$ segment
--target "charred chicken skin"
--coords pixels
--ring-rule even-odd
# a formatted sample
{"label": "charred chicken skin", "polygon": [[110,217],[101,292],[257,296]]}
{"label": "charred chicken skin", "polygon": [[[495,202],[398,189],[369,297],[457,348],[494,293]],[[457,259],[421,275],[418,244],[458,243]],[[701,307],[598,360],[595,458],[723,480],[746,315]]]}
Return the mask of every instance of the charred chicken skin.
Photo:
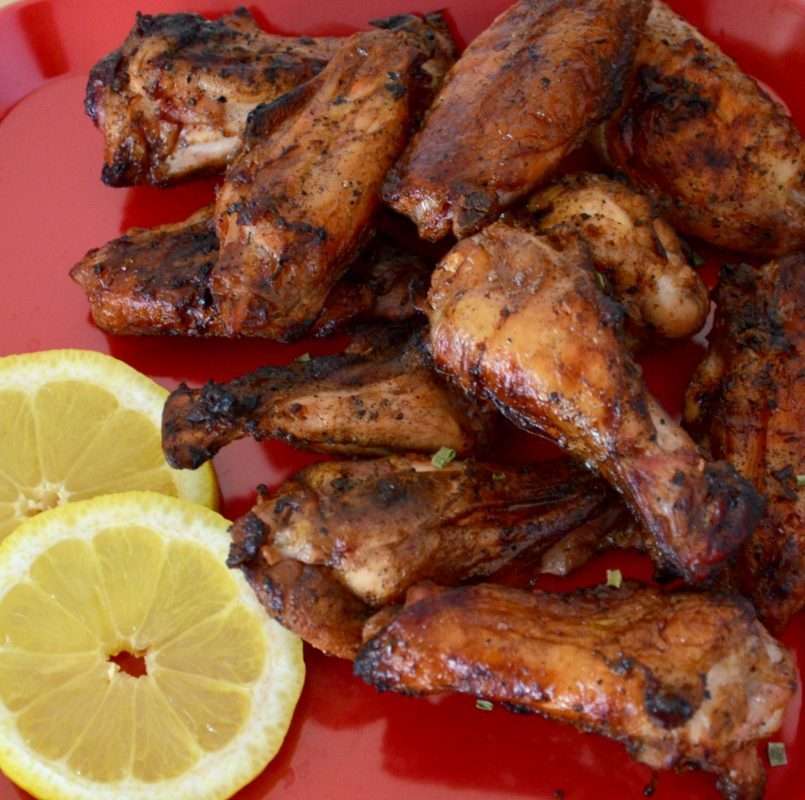
{"label": "charred chicken skin", "polygon": [[434,372],[425,349],[421,327],[412,331],[411,326],[364,329],[343,354],[310,359],[283,367],[265,367],[225,384],[209,383],[196,390],[182,384],[168,397],[163,414],[163,447],[168,463],[177,468],[197,468],[230,442],[248,435],[258,440],[272,438],[285,440],[307,449],[352,455],[381,455],[392,451],[433,453],[444,445],[463,455],[473,451],[491,432],[490,414],[477,409]]}
{"label": "charred chicken skin", "polygon": [[797,254],[778,259],[757,270],[747,265],[723,267],[716,294],[717,310],[709,353],[696,372],[688,392],[685,416],[690,427],[705,435],[715,456],[726,459],[766,497],[765,515],[744,548],[737,567],[738,585],[753,601],[762,620],[774,631],[782,630],[792,615],[805,606],[805,490],[799,479],[805,472],[805,254]]}
{"label": "charred chicken skin", "polygon": [[429,298],[431,349],[435,364],[470,394],[488,398],[516,424],[545,432],[608,479],[618,489],[653,539],[661,561],[687,580],[702,580],[740,546],[759,520],[762,504],[755,490],[729,464],[704,460],[687,434],[669,418],[647,392],[638,369],[622,345],[621,310],[600,291],[586,253],[575,243],[561,250],[547,238],[498,222],[452,248],[434,273]]}
{"label": "charred chicken skin", "polygon": [[239,148],[248,113],[260,103],[269,102],[313,77],[323,68],[342,43],[335,38],[284,37],[263,33],[247,10],[242,8],[213,22],[195,14],[138,15],[134,27],[121,47],[96,64],[90,74],[85,101],[86,112],[106,136],[102,181],[114,187],[140,183],[167,184],[194,174],[220,172]]}
{"label": "charred chicken skin", "polygon": [[603,588],[559,595],[526,592],[495,585],[481,585],[443,591],[428,587],[410,589],[405,608],[363,646],[354,664],[355,673],[376,688],[420,696],[448,691],[467,693],[566,722],[623,741],[636,759],[655,768],[696,768],[716,773],[724,795],[735,800],[761,800],[766,777],[755,744],[779,729],[786,704],[797,689],[794,658],[764,630],[746,601],[696,593],[662,594],[653,589],[625,586],[618,590]]}
{"label": "charred chicken skin", "polygon": [[500,211],[535,188],[585,136],[619,106],[649,6],[649,0],[519,0],[468,46],[451,71],[423,126],[389,176],[383,190],[384,199],[415,222],[423,239],[438,240],[452,231],[458,238],[474,232],[495,218]]}
{"label": "charred chicken skin", "polygon": [[211,277],[211,288],[226,335],[262,335],[285,340],[308,329],[315,321],[331,288],[343,273],[370,232],[380,201],[379,192],[384,176],[404,146],[418,106],[432,81],[421,69],[438,43],[423,22],[421,36],[402,29],[375,30],[350,36],[319,76],[273,103],[259,107],[251,114],[242,150],[231,165],[216,201],[216,219],[220,245],[219,259]]}
{"label": "charred chicken skin", "polygon": [[682,244],[672,229],[656,212],[648,198],[634,191],[623,183],[600,175],[580,174],[567,177],[530,198],[527,208],[537,215],[537,230],[562,241],[579,235],[588,246],[595,266],[610,281],[615,296],[624,308],[629,321],[638,331],[645,330],[667,338],[679,338],[693,335],[704,325],[710,305],[706,286],[690,265]]}
{"label": "charred chicken skin", "polygon": [[152,229],[134,228],[103,246],[89,251],[70,271],[70,276],[86,292],[93,320],[98,327],[108,333],[131,335],[158,335],[212,336],[222,332],[209,284],[211,274],[218,260],[218,243],[212,205],[200,210],[183,222],[159,226]]}
{"label": "charred chicken skin", "polygon": [[[210,286],[211,275],[218,261],[218,243],[213,210],[212,206],[201,210],[183,222],[149,229],[135,228],[100,248],[91,250],[71,271],[70,275],[86,292],[95,325],[109,333],[123,335],[179,335],[197,337],[226,335]],[[397,322],[417,316],[417,303],[426,291],[430,268],[419,258],[403,250],[386,236],[378,235],[372,240],[329,294],[311,332],[315,335],[327,335],[358,321],[385,320]]]}
{"label": "charred chicken skin", "polygon": [[[372,608],[396,601],[413,583],[427,578],[449,583],[491,574],[522,553],[550,546],[560,537],[604,511],[613,500],[606,484],[569,462],[547,462],[527,468],[507,468],[471,462],[454,462],[440,470],[428,459],[393,457],[379,460],[317,464],[300,472],[272,496],[264,495],[250,513],[234,523],[229,565],[241,567],[271,614],[319,648],[334,653],[334,641],[353,642],[350,650],[339,646],[339,655],[352,658],[360,643],[358,620],[364,623]],[[329,602],[309,603],[304,623],[306,586],[333,584],[326,593]],[[359,606],[346,598],[345,591],[364,604]],[[304,569],[288,566],[289,562],[304,565]]]}
{"label": "charred chicken skin", "polygon": [[663,3],[655,0],[636,58],[636,78],[634,90],[621,110],[604,125],[600,138],[605,155],[618,168],[664,203],[664,213],[679,230],[731,250],[771,255],[783,254],[805,247],[805,143],[784,108],[764,92],[753,79],[742,73],[736,63]]}

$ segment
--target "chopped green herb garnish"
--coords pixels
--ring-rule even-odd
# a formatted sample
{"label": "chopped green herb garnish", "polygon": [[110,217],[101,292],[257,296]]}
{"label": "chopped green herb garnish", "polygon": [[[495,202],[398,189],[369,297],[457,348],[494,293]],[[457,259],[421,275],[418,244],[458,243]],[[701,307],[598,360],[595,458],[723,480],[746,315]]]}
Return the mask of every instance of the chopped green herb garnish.
{"label": "chopped green herb garnish", "polygon": [[431,462],[436,468],[441,469],[445,467],[453,461],[456,457],[456,451],[447,447],[441,447],[432,457]]}
{"label": "chopped green herb garnish", "polygon": [[694,267],[699,267],[703,265],[706,261],[706,259],[694,251],[691,251],[690,256],[690,261]]}
{"label": "chopped green herb garnish", "polygon": [[621,588],[623,579],[621,571],[617,569],[612,570],[606,570],[607,586],[617,588]]}
{"label": "chopped green herb garnish", "polygon": [[307,362],[311,360],[311,358],[310,354],[306,352],[299,356],[296,360],[296,361],[301,362]]}
{"label": "chopped green herb garnish", "polygon": [[800,487],[805,486],[805,474],[801,474],[796,476],[796,478],[797,486]]}
{"label": "chopped green herb garnish", "polygon": [[479,710],[486,711],[493,711],[493,703],[490,701],[482,699],[476,699],[475,707]]}
{"label": "chopped green herb garnish", "polygon": [[501,472],[494,472],[492,476],[493,481],[499,482],[505,480],[506,476],[505,473]]}
{"label": "chopped green herb garnish", "polygon": [[601,272],[595,271],[595,276],[600,288],[603,290],[607,290],[607,282],[605,276]]}
{"label": "chopped green herb garnish", "polygon": [[769,762],[772,767],[787,766],[787,756],[785,746],[782,742],[768,742],[768,754]]}

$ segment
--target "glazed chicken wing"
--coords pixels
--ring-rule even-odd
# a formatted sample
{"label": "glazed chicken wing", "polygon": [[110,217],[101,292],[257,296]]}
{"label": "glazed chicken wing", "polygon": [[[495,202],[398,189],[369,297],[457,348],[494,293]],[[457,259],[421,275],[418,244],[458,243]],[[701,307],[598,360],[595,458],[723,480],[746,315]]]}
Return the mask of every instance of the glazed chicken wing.
{"label": "glazed chicken wing", "polygon": [[689,580],[702,580],[750,534],[760,515],[760,500],[753,488],[727,464],[704,461],[688,435],[666,415],[645,388],[638,369],[621,342],[621,312],[600,290],[585,252],[574,243],[561,250],[547,238],[498,222],[454,247],[435,271],[430,292],[431,348],[435,363],[471,394],[488,397],[519,426],[542,430],[599,471],[618,489],[651,536],[664,563]]}
{"label": "glazed chicken wing", "polygon": [[679,230],[728,249],[770,255],[784,254],[805,246],[805,143],[784,108],[770,97],[723,52],[659,0],[655,0],[636,58],[637,74],[634,90],[622,109],[605,124],[600,137],[605,154],[614,165],[664,203],[665,213]]}
{"label": "glazed chicken wing", "polygon": [[424,22],[419,35],[400,29],[375,30],[350,36],[319,76],[271,104],[259,107],[251,114],[243,148],[230,167],[215,204],[220,247],[219,260],[211,276],[211,288],[226,335],[260,335],[289,339],[313,325],[329,292],[368,235],[380,202],[379,189],[385,174],[403,148],[415,114],[431,80],[420,69],[437,47]]}
{"label": "glazed chicken wing", "polygon": [[710,305],[706,286],[689,264],[682,244],[668,224],[657,214],[650,201],[621,182],[600,175],[579,174],[567,177],[530,198],[527,208],[538,216],[537,230],[563,241],[579,235],[589,248],[595,267],[606,275],[630,322],[639,333],[646,329],[669,339],[694,335],[704,325]]}
{"label": "glazed chicken wing", "polygon": [[690,426],[707,435],[714,456],[726,459],[766,497],[766,512],[759,526],[746,544],[738,566],[738,584],[755,605],[762,620],[774,630],[781,631],[793,614],[805,607],[805,490],[798,476],[805,476],[805,254],[795,254],[772,262],[758,270],[746,265],[723,268],[716,295],[717,311],[709,353],[695,375],[688,392],[685,417]]}
{"label": "glazed chicken wing", "polygon": [[276,437],[309,449],[353,455],[381,455],[391,451],[435,453],[443,445],[463,455],[472,451],[491,433],[491,415],[476,408],[434,373],[424,346],[422,328],[392,327],[366,329],[343,354],[316,358],[282,367],[265,367],[225,384],[210,382],[196,390],[182,384],[168,397],[163,414],[163,447],[168,463],[177,468],[197,468],[230,442],[248,435],[258,440]]}
{"label": "glazed chicken wing", "polygon": [[[429,459],[393,457],[379,460],[317,464],[300,472],[273,496],[264,495],[250,513],[233,525],[229,565],[242,567],[270,613],[319,648],[333,653],[335,640],[352,642],[351,658],[360,643],[357,620],[365,621],[371,608],[395,601],[415,582],[427,578],[449,583],[491,574],[524,552],[547,547],[567,532],[603,513],[612,500],[606,484],[567,461],[549,462],[518,469],[458,461],[438,470]],[[327,589],[327,601],[319,604],[303,600],[311,583]],[[344,594],[345,589],[364,606],[358,606]],[[290,561],[305,565],[305,571],[287,565]]]}
{"label": "glazed chicken wing", "polygon": [[765,775],[755,744],[780,728],[785,707],[797,688],[794,658],[764,630],[745,601],[695,593],[662,594],[652,589],[625,586],[618,590],[603,588],[566,594],[531,593],[490,584],[443,591],[417,587],[410,591],[406,608],[364,645],[355,662],[355,673],[376,688],[418,695],[455,691],[487,698],[524,712],[531,711],[624,741],[634,758],[655,768],[697,768],[717,773],[724,796],[737,800],[761,800]]}
{"label": "glazed chicken wing", "polygon": [[[211,206],[201,210],[183,222],[146,229],[135,228],[100,248],[91,250],[71,271],[70,275],[86,292],[95,324],[107,333],[133,335],[224,336],[225,332],[210,286],[211,274],[217,263],[219,250],[213,210]],[[421,259],[403,250],[386,236],[376,235],[327,297],[311,333],[324,336],[357,321],[379,320],[402,321],[416,316],[418,299],[425,294],[430,268]]]}
{"label": "glazed chicken wing", "polygon": [[449,74],[424,124],[383,186],[384,199],[415,222],[423,239],[438,240],[451,231],[458,237],[472,233],[496,217],[501,210],[528,193],[620,103],[649,5],[649,0],[520,0],[495,20],[490,27],[471,43]]}
{"label": "glazed chicken wing", "polygon": [[238,149],[249,112],[259,104],[273,100],[316,75],[338,49],[342,40],[334,38],[284,37],[263,33],[247,10],[242,8],[213,22],[195,14],[137,15],[136,23],[121,47],[101,60],[90,72],[85,104],[87,113],[106,136],[102,180],[113,187],[140,183],[166,184],[199,173],[220,172]]}

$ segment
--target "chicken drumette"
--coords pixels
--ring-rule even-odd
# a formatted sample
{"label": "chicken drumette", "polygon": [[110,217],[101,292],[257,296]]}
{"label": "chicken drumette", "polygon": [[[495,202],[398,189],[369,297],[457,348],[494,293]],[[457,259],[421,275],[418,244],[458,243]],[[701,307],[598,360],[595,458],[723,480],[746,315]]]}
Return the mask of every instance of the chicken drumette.
{"label": "chicken drumette", "polygon": [[743,543],[760,517],[761,501],[753,487],[724,462],[706,462],[686,433],[667,416],[645,388],[639,371],[621,342],[621,310],[600,291],[588,255],[575,240],[565,246],[499,221],[453,248],[434,273],[429,299],[432,353],[436,365],[472,394],[490,399],[507,416],[522,427],[542,430],[607,478],[619,490],[653,539],[659,559],[689,580],[701,580]]}

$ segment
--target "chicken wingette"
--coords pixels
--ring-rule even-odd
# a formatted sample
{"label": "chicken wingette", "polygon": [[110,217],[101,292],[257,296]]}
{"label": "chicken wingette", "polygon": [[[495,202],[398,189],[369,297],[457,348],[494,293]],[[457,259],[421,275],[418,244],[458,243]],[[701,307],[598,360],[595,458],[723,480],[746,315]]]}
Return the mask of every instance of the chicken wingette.
{"label": "chicken wingette", "polygon": [[659,0],[654,1],[637,54],[635,87],[621,109],[606,122],[596,137],[610,162],[659,201],[667,218],[679,230],[730,250],[770,255],[784,254],[805,247],[805,142],[786,110],[713,43]]}
{"label": "chicken wingette", "polygon": [[717,310],[708,355],[699,367],[688,390],[685,414],[687,424],[706,439],[714,456],[727,460],[766,497],[766,507],[762,520],[745,545],[736,567],[737,586],[753,601],[762,620],[775,632],[783,629],[793,614],[805,607],[805,397],[805,254],[796,254],[772,261],[759,270],[747,265],[726,266],[722,270],[716,293]]}
{"label": "chicken wingette", "polygon": [[716,773],[724,796],[732,800],[762,800],[765,774],[756,743],[780,729],[786,705],[797,687],[794,658],[761,626],[748,603],[738,598],[687,592],[664,594],[647,587],[600,588],[563,594],[533,593],[489,584],[441,591],[432,586],[411,588],[404,610],[396,614],[385,613],[378,624],[368,623],[369,640],[357,655],[354,673],[378,688],[417,696],[456,691],[498,702],[522,712],[533,712],[623,741],[635,759],[654,768],[701,769]]}
{"label": "chicken wingette", "polygon": [[523,554],[541,551],[580,526],[599,519],[603,527],[612,523],[609,511],[614,498],[604,482],[569,461],[544,462],[525,468],[512,468],[468,461],[455,461],[439,469],[430,459],[398,456],[383,459],[317,464],[298,473],[272,494],[264,493],[252,510],[233,525],[229,566],[241,567],[269,613],[319,649],[351,659],[361,644],[360,629],[375,608],[397,602],[411,584],[427,578],[450,584],[491,574]]}
{"label": "chicken wingette", "polygon": [[649,6],[649,0],[521,0],[512,5],[469,45],[448,75],[422,127],[388,177],[383,190],[384,200],[416,223],[421,237],[436,241],[451,232],[461,238],[493,220],[502,210],[530,192],[620,104]]}

